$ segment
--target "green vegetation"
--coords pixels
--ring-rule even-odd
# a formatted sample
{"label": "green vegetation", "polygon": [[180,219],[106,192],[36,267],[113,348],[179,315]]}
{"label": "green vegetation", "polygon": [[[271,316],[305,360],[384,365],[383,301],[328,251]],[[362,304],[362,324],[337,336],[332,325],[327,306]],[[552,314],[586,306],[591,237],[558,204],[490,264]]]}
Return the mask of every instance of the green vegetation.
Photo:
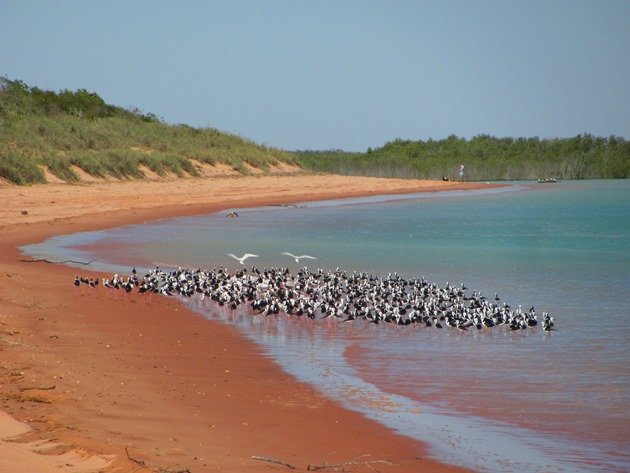
{"label": "green vegetation", "polygon": [[248,173],[251,167],[266,171],[272,166],[282,162],[297,164],[294,155],[288,152],[259,145],[245,139],[210,128],[197,129],[186,125],[169,125],[162,122],[155,116],[106,104],[98,95],[85,90],[53,92],[30,87],[21,81],[0,78],[0,178],[20,185],[45,182],[42,166],[46,166],[56,177],[68,182],[77,182],[79,178],[74,170],[75,166],[95,177],[144,178],[140,165],[160,175],[195,176],[199,174],[195,161],[210,164],[225,164],[243,174]]}
{"label": "green vegetation", "polygon": [[78,182],[77,168],[97,177],[143,178],[143,166],[159,175],[197,176],[199,163],[224,164],[245,175],[253,168],[264,171],[281,162],[296,164],[314,171],[342,174],[405,178],[458,179],[457,164],[465,163],[465,180],[504,180],[549,178],[572,179],[605,178],[630,178],[630,142],[620,137],[601,138],[585,134],[563,139],[516,138],[499,138],[483,135],[467,140],[453,135],[443,140],[414,141],[397,140],[365,153],[353,153],[335,150],[289,152],[255,144],[245,139],[210,128],[199,129],[184,125],[167,125],[155,116],[106,104],[98,95],[85,90],[52,92],[29,86],[22,81],[0,78],[0,178],[20,185],[45,182],[43,166],[65,182]]}
{"label": "green vegetation", "polygon": [[317,171],[351,175],[366,175],[387,177],[440,179],[444,177],[458,179],[458,163],[465,164],[465,180],[508,180],[550,178],[573,179],[608,178],[630,178],[630,142],[618,137],[602,138],[584,134],[568,139],[510,138],[499,138],[483,135],[468,140],[454,136],[438,141],[410,141],[398,140],[391,142],[376,150],[369,149],[366,153],[348,153],[340,151],[301,151],[296,153],[301,163],[307,168]]}

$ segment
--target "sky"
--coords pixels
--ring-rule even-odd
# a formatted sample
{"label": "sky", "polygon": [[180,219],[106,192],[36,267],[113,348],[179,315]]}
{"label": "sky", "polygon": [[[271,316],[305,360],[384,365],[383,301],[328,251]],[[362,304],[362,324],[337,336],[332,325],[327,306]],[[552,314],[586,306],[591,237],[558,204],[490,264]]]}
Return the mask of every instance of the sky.
{"label": "sky", "polygon": [[231,0],[220,1],[102,0],[0,0],[0,75],[48,90],[85,89],[98,94],[108,103],[157,115],[167,123],[216,128],[265,145],[290,150],[329,150],[364,151],[397,139],[422,140],[444,138],[453,134],[467,139],[482,133],[499,137],[568,137],[583,133],[630,138],[630,1],[626,0],[380,0]]}

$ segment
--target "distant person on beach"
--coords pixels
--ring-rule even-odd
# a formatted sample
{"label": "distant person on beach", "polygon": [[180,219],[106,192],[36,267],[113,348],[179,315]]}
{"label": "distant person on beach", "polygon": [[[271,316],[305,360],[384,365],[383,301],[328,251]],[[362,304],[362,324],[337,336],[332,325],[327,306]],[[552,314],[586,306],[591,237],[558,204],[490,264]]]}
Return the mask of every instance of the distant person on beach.
{"label": "distant person on beach", "polygon": [[464,164],[459,164],[459,172],[460,182],[463,182],[464,180]]}

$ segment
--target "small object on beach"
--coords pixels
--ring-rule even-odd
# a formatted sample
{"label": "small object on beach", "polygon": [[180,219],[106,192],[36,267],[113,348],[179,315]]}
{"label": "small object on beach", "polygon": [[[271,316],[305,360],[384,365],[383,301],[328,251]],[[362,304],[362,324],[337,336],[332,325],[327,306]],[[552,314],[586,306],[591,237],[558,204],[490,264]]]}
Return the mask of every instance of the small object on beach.
{"label": "small object on beach", "polygon": [[292,254],[288,252],[283,252],[280,254],[285,255],[292,257],[295,261],[297,263],[299,263],[299,260],[302,259],[311,259],[315,260],[318,258],[308,255],[303,255],[297,256]]}
{"label": "small object on beach", "polygon": [[23,215],[28,215],[28,211],[24,210],[22,210],[21,213]]}
{"label": "small object on beach", "polygon": [[252,257],[258,257],[258,255],[246,253],[241,257],[239,257],[231,253],[226,255],[232,257],[235,259],[241,264],[243,265],[245,264],[244,262],[247,258]]}
{"label": "small object on beach", "polygon": [[226,216],[230,218],[237,218],[239,217],[238,213],[237,213],[233,211],[229,213]]}

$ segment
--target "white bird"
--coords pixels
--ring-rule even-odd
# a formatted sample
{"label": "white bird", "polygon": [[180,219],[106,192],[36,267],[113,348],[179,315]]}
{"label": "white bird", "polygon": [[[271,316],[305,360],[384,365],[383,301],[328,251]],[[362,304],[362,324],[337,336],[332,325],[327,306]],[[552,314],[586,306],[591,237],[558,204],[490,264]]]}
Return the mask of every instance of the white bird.
{"label": "white bird", "polygon": [[303,255],[297,256],[292,254],[288,252],[284,252],[280,254],[286,255],[291,257],[296,261],[294,262],[299,263],[299,260],[304,258],[305,259],[313,259],[313,260],[318,259],[312,256],[307,255]]}
{"label": "white bird", "polygon": [[258,257],[258,255],[246,253],[241,257],[239,257],[231,253],[226,255],[232,257],[235,259],[241,264],[243,265],[245,264],[244,262],[247,258],[252,257]]}

